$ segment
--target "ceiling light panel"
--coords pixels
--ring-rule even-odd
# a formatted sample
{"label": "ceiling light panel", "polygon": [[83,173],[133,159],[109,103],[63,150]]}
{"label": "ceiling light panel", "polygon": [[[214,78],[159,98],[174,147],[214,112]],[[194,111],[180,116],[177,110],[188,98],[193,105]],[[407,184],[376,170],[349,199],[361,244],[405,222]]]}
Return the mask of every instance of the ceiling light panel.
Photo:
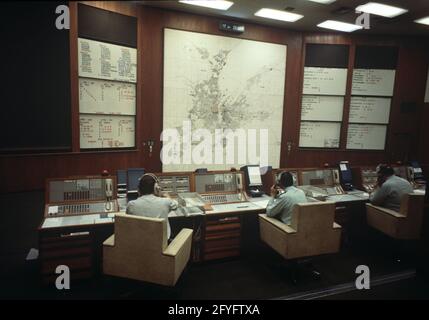
{"label": "ceiling light panel", "polygon": [[356,7],[356,11],[361,12],[377,15],[385,17],[392,18],[398,16],[407,12],[408,10],[396,7],[383,4],[374,2],[369,2],[369,3]]}
{"label": "ceiling light panel", "polygon": [[303,16],[303,15],[293,13],[285,11],[266,8],[262,8],[253,15],[257,16],[271,19],[284,21],[289,22],[294,22],[304,17]]}

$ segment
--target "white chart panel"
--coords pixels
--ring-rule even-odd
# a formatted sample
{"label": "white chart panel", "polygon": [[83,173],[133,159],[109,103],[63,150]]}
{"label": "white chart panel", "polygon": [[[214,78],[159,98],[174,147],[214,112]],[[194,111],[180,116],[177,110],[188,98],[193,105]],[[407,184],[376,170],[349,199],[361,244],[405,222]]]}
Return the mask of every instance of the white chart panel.
{"label": "white chart panel", "polygon": [[349,122],[365,123],[369,123],[388,124],[389,122],[390,109],[391,103],[391,98],[362,97],[354,96],[351,98],[349,118]]}
{"label": "white chart panel", "polygon": [[80,115],[80,149],[107,148],[120,148],[135,147],[135,116],[103,115]]}
{"label": "white chart panel", "polygon": [[299,146],[302,147],[330,148],[339,148],[340,135],[341,129],[341,123],[317,122],[301,122],[300,133],[300,137]]}
{"label": "white chart panel", "polygon": [[359,95],[382,96],[393,96],[394,85],[395,75],[395,70],[373,69],[354,69],[353,73],[352,86],[352,95]]}
{"label": "white chart panel", "polygon": [[136,72],[137,60],[137,49],[91,40],[79,38],[78,41],[78,50],[79,76],[84,77],[131,82],[135,83],[137,80]]}
{"label": "white chart panel", "polygon": [[387,127],[386,125],[355,124],[349,124],[348,128],[347,143],[347,149],[352,149],[375,150],[384,150],[386,137]]}
{"label": "white chart panel", "polygon": [[309,67],[304,67],[304,73],[303,94],[310,94],[333,95],[338,95],[342,96],[346,94],[347,69],[343,68],[331,68]]}
{"label": "white chart panel", "polygon": [[134,115],[136,114],[136,84],[120,82],[85,78],[79,78],[79,101],[80,113],[103,114]]}
{"label": "white chart panel", "polygon": [[339,121],[342,121],[343,113],[344,97],[338,96],[327,96],[307,95],[303,95],[302,99],[301,120]]}

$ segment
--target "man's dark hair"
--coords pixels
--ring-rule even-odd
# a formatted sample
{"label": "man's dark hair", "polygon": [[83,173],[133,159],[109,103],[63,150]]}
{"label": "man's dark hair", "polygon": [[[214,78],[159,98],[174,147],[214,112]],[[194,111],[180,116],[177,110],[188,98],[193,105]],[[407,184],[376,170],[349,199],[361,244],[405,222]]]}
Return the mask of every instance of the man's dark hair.
{"label": "man's dark hair", "polygon": [[144,175],[139,181],[138,189],[140,194],[141,195],[145,195],[154,193],[154,188],[155,182],[156,182],[154,178],[148,175]]}
{"label": "man's dark hair", "polygon": [[387,165],[384,164],[379,166],[378,174],[384,176],[388,177],[392,175],[394,175],[395,172],[394,172],[393,168],[388,165]]}
{"label": "man's dark hair", "polygon": [[293,177],[291,173],[286,171],[284,172],[282,172],[280,176],[279,183],[281,187],[285,188],[289,187],[293,185]]}

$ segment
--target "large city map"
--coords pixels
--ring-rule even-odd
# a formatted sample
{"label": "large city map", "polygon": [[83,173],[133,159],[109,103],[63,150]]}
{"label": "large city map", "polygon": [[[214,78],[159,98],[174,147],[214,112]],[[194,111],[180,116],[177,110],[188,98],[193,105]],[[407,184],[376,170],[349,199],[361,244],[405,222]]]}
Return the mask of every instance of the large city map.
{"label": "large city map", "polygon": [[[266,144],[268,152],[268,164],[274,167],[279,167],[283,112],[284,90],[286,63],[286,46],[282,45],[249,40],[169,29],[164,29],[164,52],[163,129],[176,129],[180,138],[183,134],[183,121],[189,121],[193,132],[198,129],[206,129],[213,133],[213,150],[218,146],[225,147],[227,139],[215,139],[215,133],[218,129],[237,131],[237,129],[256,132],[256,138],[251,134],[246,138],[247,150],[253,148],[259,155],[260,143]],[[245,165],[251,158],[241,162],[237,154],[234,163],[228,163],[225,157],[223,163],[204,164],[203,166],[211,170],[220,170]],[[200,166],[195,163],[163,164],[163,171],[193,170]],[[268,139],[264,139],[261,129],[268,130]],[[181,147],[176,150],[178,156],[183,157],[183,148]],[[193,141],[192,146],[198,145],[198,141]]]}

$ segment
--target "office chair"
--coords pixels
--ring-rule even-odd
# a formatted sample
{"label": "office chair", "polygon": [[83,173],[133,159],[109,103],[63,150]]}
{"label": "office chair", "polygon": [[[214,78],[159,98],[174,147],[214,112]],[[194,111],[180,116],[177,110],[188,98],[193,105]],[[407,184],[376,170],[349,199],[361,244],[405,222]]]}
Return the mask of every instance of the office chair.
{"label": "office chair", "polygon": [[165,286],[174,286],[182,273],[190,258],[193,231],[190,229],[182,229],[169,245],[167,245],[167,225],[165,219],[143,217],[130,215],[120,213],[115,215],[115,234],[108,238],[103,244],[103,274],[158,284]]}
{"label": "office chair", "polygon": [[393,240],[394,255],[396,260],[400,261],[405,252],[404,253],[401,246],[405,244],[404,240],[416,240],[420,239],[422,230],[424,207],[424,201],[425,195],[411,193],[409,194],[405,194],[401,199],[400,211],[399,212],[367,203],[366,206],[367,210],[366,215],[368,225],[386,235]]}
{"label": "office chair", "polygon": [[[291,225],[287,225],[277,219],[268,217],[264,214],[259,214],[260,230],[261,240],[273,249],[289,262],[292,267],[290,276],[293,283],[297,284],[299,271],[298,266],[303,262],[307,262],[305,258],[334,253],[338,252],[340,247],[341,231],[341,226],[334,222],[335,208],[335,203],[326,201],[328,202],[306,203],[298,204],[294,206],[292,214]],[[311,270],[313,275],[321,276],[317,271]]]}

